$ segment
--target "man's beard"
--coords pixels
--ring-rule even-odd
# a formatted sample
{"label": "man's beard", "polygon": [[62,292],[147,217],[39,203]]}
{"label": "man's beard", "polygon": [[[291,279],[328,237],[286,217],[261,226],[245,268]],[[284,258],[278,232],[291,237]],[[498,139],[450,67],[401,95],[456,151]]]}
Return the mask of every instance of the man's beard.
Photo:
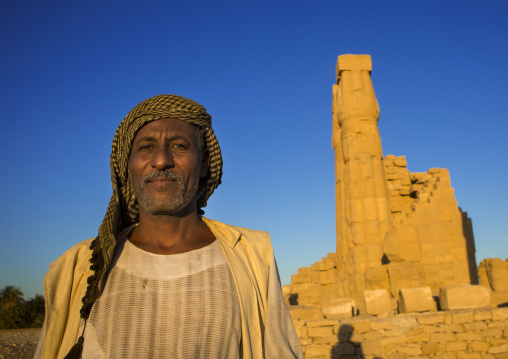
{"label": "man's beard", "polygon": [[[182,212],[190,203],[194,199],[198,189],[199,183],[199,178],[195,178],[192,182],[186,183],[185,178],[181,175],[168,170],[160,171],[157,170],[141,178],[139,182],[135,180],[134,181],[129,169],[129,178],[134,193],[137,199],[139,205],[146,213],[153,215],[159,215],[174,216]],[[149,182],[162,178],[174,181],[178,184],[178,189],[159,188],[155,187],[154,190],[161,193],[172,191],[171,197],[166,200],[156,199],[152,198],[145,188]]]}

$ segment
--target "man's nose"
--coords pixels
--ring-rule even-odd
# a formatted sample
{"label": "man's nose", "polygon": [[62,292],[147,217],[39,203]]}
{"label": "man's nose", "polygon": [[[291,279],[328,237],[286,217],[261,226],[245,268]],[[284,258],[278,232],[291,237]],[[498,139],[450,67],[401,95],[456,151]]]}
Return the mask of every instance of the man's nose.
{"label": "man's nose", "polygon": [[171,151],[167,148],[165,146],[161,146],[159,147],[158,147],[154,154],[153,154],[151,163],[153,167],[159,170],[163,170],[167,168],[171,168],[174,167],[174,163]]}

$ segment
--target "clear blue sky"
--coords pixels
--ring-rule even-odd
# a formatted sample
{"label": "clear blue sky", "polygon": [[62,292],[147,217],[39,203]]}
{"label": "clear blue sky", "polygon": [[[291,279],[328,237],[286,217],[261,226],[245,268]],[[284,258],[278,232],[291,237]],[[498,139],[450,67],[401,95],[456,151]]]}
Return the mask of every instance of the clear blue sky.
{"label": "clear blue sky", "polygon": [[195,99],[208,109],[224,154],[224,182],[210,199],[205,215],[232,224],[270,231],[284,285],[299,267],[310,265],[335,249],[334,163],[331,142],[331,103],[337,55],[348,53],[372,55],[373,80],[381,111],[380,128],[384,154],[406,155],[409,171],[423,172],[433,167],[449,168],[459,206],[472,217],[478,257],[508,257],[508,192],[505,187],[508,176],[507,105],[508,99],[508,2],[504,1],[186,1],[0,1],[0,95],[2,192],[0,248],[0,286],[19,285],[27,298],[42,292],[42,280],[50,262],[78,241],[95,236],[110,197],[109,155],[115,128],[131,108],[144,99],[160,93],[174,93]]}

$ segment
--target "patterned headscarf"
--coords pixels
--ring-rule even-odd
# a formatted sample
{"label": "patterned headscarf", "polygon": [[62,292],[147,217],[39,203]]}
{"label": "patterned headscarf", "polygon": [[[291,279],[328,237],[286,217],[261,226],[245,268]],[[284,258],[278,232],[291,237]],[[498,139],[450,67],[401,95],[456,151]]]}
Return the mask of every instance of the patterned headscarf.
{"label": "patterned headscarf", "polygon": [[[108,270],[113,257],[118,237],[121,231],[134,223],[138,222],[138,203],[128,179],[128,163],[131,149],[134,138],[139,129],[148,123],[165,118],[175,118],[192,124],[203,130],[205,135],[205,144],[209,157],[209,169],[204,190],[198,192],[198,208],[205,207],[208,199],[221,182],[222,170],[222,158],[218,141],[211,126],[211,117],[203,106],[192,100],[177,95],[158,95],[142,102],[132,109],[118,127],[113,140],[110,162],[111,168],[111,178],[113,191],[106,214],[100,227],[97,236],[90,247],[93,251],[90,268],[95,272],[88,279],[88,285],[86,293],[82,300],[81,317],[86,320],[89,316],[93,304],[98,297],[104,277]],[[80,358],[83,342],[83,335],[65,358]]]}

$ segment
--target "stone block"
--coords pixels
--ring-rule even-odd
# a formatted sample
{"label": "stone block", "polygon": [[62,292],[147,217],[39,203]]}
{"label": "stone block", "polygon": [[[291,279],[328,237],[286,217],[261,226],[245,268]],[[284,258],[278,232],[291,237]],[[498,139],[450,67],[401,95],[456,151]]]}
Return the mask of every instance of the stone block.
{"label": "stone block", "polygon": [[396,359],[400,359],[400,354],[396,352],[396,349],[400,346],[396,344],[382,344],[382,351],[384,355],[388,354],[388,356],[384,358],[387,358],[385,359],[391,358]]}
{"label": "stone block", "polygon": [[316,266],[319,271],[326,271],[331,269],[335,267],[335,262],[332,258],[328,257],[324,257],[322,260],[316,263]]}
{"label": "stone block", "polygon": [[478,267],[478,272],[479,284],[488,288],[491,289],[490,284],[486,270],[486,261],[485,259],[481,261]]}
{"label": "stone block", "polygon": [[369,320],[359,320],[357,321],[351,323],[351,324],[353,328],[354,332],[360,333],[364,333],[370,331],[371,329],[371,321]]}
{"label": "stone block", "polygon": [[454,333],[460,333],[464,332],[464,329],[462,325],[458,324],[441,324],[440,327],[441,332],[445,332],[445,333],[449,332]]}
{"label": "stone block", "polygon": [[431,338],[430,341],[433,342],[439,342],[439,343],[455,341],[456,339],[456,335],[452,333],[433,333],[435,334],[431,334]]}
{"label": "stone block", "polygon": [[291,276],[291,283],[294,284],[305,283],[310,281],[310,279],[307,275],[301,274],[295,274]]}
{"label": "stone block", "polygon": [[312,338],[300,338],[299,341],[302,347],[303,348],[308,345],[312,344]]}
{"label": "stone block", "polygon": [[508,343],[508,341],[505,339],[501,337],[497,337],[493,338],[489,338],[488,340],[488,342],[491,346],[495,346]]}
{"label": "stone block", "polygon": [[453,342],[450,342],[446,343],[446,348],[448,352],[452,352],[463,351],[467,349],[467,342],[463,341],[457,341]]}
{"label": "stone block", "polygon": [[294,320],[316,320],[323,319],[323,316],[321,312],[320,308],[315,307],[295,306],[291,306],[289,307],[288,307],[291,317]]}
{"label": "stone block", "polygon": [[314,345],[312,344],[305,347],[305,356],[307,359],[314,358],[328,358],[330,355],[331,349],[329,345]]}
{"label": "stone block", "polygon": [[405,333],[397,330],[391,330],[389,331],[385,331],[383,332],[383,336],[388,337],[400,337],[405,336]]}
{"label": "stone block", "polygon": [[496,328],[491,328],[493,329],[487,329],[482,331],[482,336],[484,339],[487,338],[500,338],[502,335],[504,330]]}
{"label": "stone block", "polygon": [[421,346],[418,344],[407,344],[403,346],[401,346],[398,348],[398,352],[404,355],[407,355],[411,357],[414,357],[419,355],[422,354]]}
{"label": "stone block", "polygon": [[339,324],[339,322],[335,320],[327,320],[323,319],[321,320],[317,320],[309,321],[306,323],[308,328],[315,327],[334,327]]}
{"label": "stone block", "polygon": [[424,328],[422,327],[418,327],[420,328],[413,329],[409,329],[405,331],[405,334],[409,335],[407,336],[411,336],[418,335],[424,333]]}
{"label": "stone block", "polygon": [[392,320],[392,326],[394,330],[403,331],[405,331],[409,329],[414,329],[418,328],[418,323],[416,317],[411,315],[412,316],[406,315],[401,315],[394,317]]}
{"label": "stone block", "polygon": [[486,270],[490,285],[493,291],[508,291],[508,262],[504,261],[499,258],[489,258],[484,260],[486,263]]}
{"label": "stone block", "polygon": [[436,333],[440,332],[440,328],[437,326],[427,325],[423,327],[425,333],[429,334]]}
{"label": "stone block", "polygon": [[402,313],[416,312],[435,311],[437,310],[436,303],[432,295],[431,287],[419,287],[417,288],[404,288],[399,291],[400,309]]}
{"label": "stone block", "polygon": [[324,337],[333,336],[333,326],[327,326],[325,327],[308,327],[308,336],[311,337]]}
{"label": "stone block", "polygon": [[491,304],[497,306],[499,306],[504,305],[504,306],[508,305],[508,291],[502,291],[504,292],[497,291],[491,293]]}
{"label": "stone block", "polygon": [[318,272],[319,270],[319,266],[321,261],[319,261],[315,263],[310,266],[311,273],[312,272]]}
{"label": "stone block", "polygon": [[423,324],[431,324],[444,323],[445,321],[445,314],[443,313],[428,313],[420,315],[417,318],[418,323]]}
{"label": "stone block", "polygon": [[449,310],[473,308],[490,307],[490,293],[486,287],[475,285],[458,285],[456,286],[452,286],[441,288],[439,294],[441,306],[444,310]]}
{"label": "stone block", "polygon": [[305,325],[305,322],[303,321],[293,321],[293,322],[298,338],[302,339],[303,338],[307,338],[308,336],[308,329]]}
{"label": "stone block", "polygon": [[387,320],[383,319],[384,320],[373,320],[371,323],[371,329],[374,330],[390,330],[392,329],[392,325],[391,320]]}
{"label": "stone block", "polygon": [[380,289],[384,288],[386,289],[390,289],[390,285],[388,273],[386,265],[381,265],[377,266],[373,266],[366,269],[365,276],[365,282],[366,288],[373,289]]}
{"label": "stone block", "polygon": [[365,341],[361,343],[361,349],[363,353],[363,355],[378,355],[382,354],[382,350],[381,345],[378,341]]}
{"label": "stone block", "polygon": [[410,195],[410,191],[409,188],[403,188],[399,190],[399,194],[402,196],[408,196]]}
{"label": "stone block", "polygon": [[430,334],[427,334],[423,333],[421,334],[408,336],[408,343],[419,343],[426,342],[430,341]]}
{"label": "stone block", "polygon": [[312,337],[312,344],[323,344],[332,345],[337,343],[338,341],[338,340],[337,336],[327,336],[325,337]]}
{"label": "stone block", "polygon": [[305,283],[301,283],[291,284],[291,293],[296,294],[304,292],[315,292],[319,291],[319,286],[317,283],[313,282],[307,282]]}
{"label": "stone block", "polygon": [[492,346],[488,351],[489,354],[499,354],[508,352],[508,342],[507,344],[503,344],[495,346]]}
{"label": "stone block", "polygon": [[349,70],[354,71],[361,71],[359,70],[368,71],[372,71],[372,61],[370,55],[363,55],[346,54],[340,55],[338,57],[336,69],[336,75],[340,77],[340,72]]}
{"label": "stone block", "polygon": [[479,309],[474,311],[474,320],[477,321],[481,321],[490,320],[492,317],[492,313],[490,309],[489,310],[483,309]]}
{"label": "stone block", "polygon": [[329,269],[331,270],[321,271],[319,273],[319,284],[332,284],[337,282],[337,271],[334,269]]}
{"label": "stone block", "polygon": [[506,328],[507,326],[507,321],[503,320],[499,320],[501,321],[494,321],[488,322],[488,328]]}
{"label": "stone block", "polygon": [[440,343],[434,342],[426,342],[421,344],[422,353],[423,355],[427,355],[436,354],[445,351],[446,349],[445,345]]}
{"label": "stone block", "polygon": [[312,292],[312,291],[308,292],[298,293],[297,296],[297,304],[303,306],[313,307],[317,307],[319,308],[321,297],[321,291],[317,290],[319,291]]}
{"label": "stone block", "polygon": [[335,319],[352,317],[354,312],[356,308],[355,300],[351,298],[342,298],[332,297],[323,299],[321,303],[321,311],[325,318],[330,319]]}
{"label": "stone block", "polygon": [[364,307],[367,314],[374,315],[378,315],[391,312],[391,305],[390,298],[386,289],[375,289],[371,290],[364,290]]}
{"label": "stone block", "polygon": [[459,359],[482,359],[482,355],[480,353],[472,352],[458,352],[456,358]]}
{"label": "stone block", "polygon": [[311,271],[309,267],[301,267],[297,270],[297,274],[302,275],[308,274]]}
{"label": "stone block", "polygon": [[473,341],[468,343],[468,349],[469,351],[478,352],[487,352],[490,347],[491,346],[487,343],[482,341]]}
{"label": "stone block", "polygon": [[467,312],[452,312],[451,314],[452,318],[452,322],[455,324],[459,324],[472,322],[474,321],[474,317],[473,312],[469,311],[465,311]]}
{"label": "stone block", "polygon": [[402,225],[395,228],[388,232],[383,242],[383,250],[385,254],[391,262],[403,262],[407,261],[416,263],[421,261],[422,257],[421,243],[417,229],[411,225]]}
{"label": "stone block", "polygon": [[401,156],[394,159],[394,165],[400,167],[407,167],[407,162],[405,156]]}
{"label": "stone block", "polygon": [[497,308],[492,310],[492,320],[501,320],[508,319],[508,308]]}
{"label": "stone block", "polygon": [[453,353],[441,353],[443,354],[439,354],[432,358],[435,359],[457,359],[456,355]]}
{"label": "stone block", "polygon": [[488,327],[486,323],[482,321],[478,321],[480,322],[465,323],[464,325],[465,331],[482,331],[487,329]]}
{"label": "stone block", "polygon": [[458,333],[456,334],[457,340],[474,341],[481,341],[482,339],[482,338],[481,334],[477,333],[467,332],[463,333]]}
{"label": "stone block", "polygon": [[375,331],[371,332],[364,333],[364,336],[365,340],[371,341],[375,341],[380,339],[382,336],[383,335],[379,332]]}
{"label": "stone block", "polygon": [[411,288],[420,287],[424,285],[424,274],[421,265],[415,263],[407,262],[393,262],[387,265],[390,282],[390,287],[391,293],[394,297],[398,296],[400,289],[407,288]]}
{"label": "stone block", "polygon": [[393,344],[398,344],[407,343],[408,339],[407,335],[403,335],[399,336],[389,337],[383,337],[380,341],[384,347],[384,345]]}

